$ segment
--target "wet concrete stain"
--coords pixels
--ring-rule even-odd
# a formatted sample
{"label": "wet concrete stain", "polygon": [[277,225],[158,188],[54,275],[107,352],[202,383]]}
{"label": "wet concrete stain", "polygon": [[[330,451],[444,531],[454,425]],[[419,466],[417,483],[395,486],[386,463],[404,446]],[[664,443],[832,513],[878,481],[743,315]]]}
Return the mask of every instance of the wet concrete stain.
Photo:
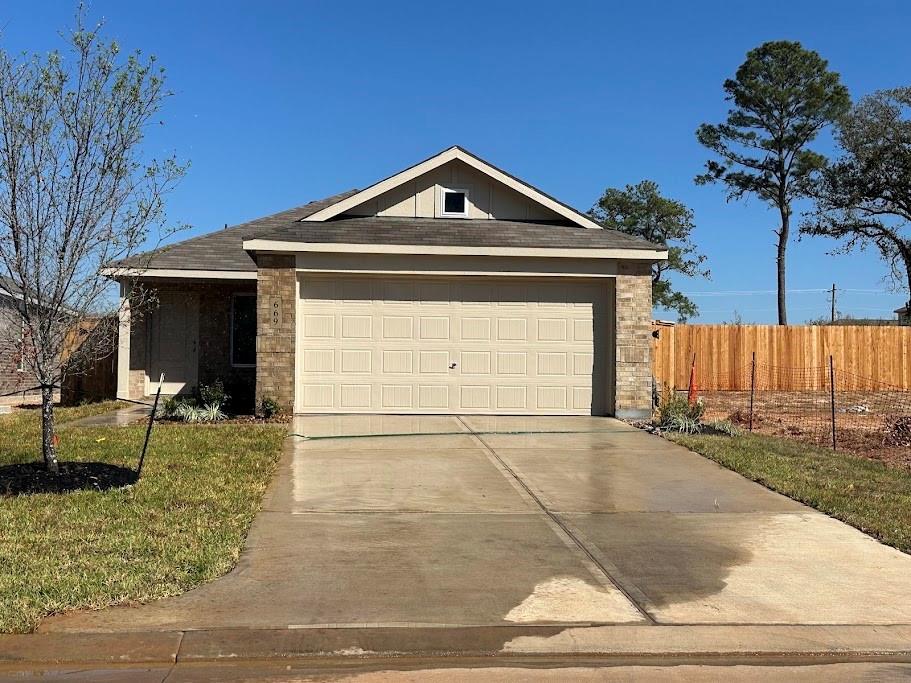
{"label": "wet concrete stain", "polygon": [[752,534],[748,528],[735,524],[725,524],[722,515],[715,518],[718,524],[712,523],[713,515],[617,513],[567,515],[568,520],[582,537],[582,541],[610,560],[618,575],[612,577],[624,588],[637,588],[650,604],[640,606],[647,610],[715,595],[721,592],[732,569],[748,563],[754,554],[748,548]]}

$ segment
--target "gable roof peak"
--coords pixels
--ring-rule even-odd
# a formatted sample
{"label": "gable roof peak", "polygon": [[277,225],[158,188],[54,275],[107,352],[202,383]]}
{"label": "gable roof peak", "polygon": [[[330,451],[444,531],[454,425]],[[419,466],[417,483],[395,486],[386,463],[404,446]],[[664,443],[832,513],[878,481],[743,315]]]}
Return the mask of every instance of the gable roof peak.
{"label": "gable roof peak", "polygon": [[545,207],[565,219],[583,228],[600,230],[604,228],[582,212],[562,202],[515,176],[493,165],[459,145],[454,145],[393,175],[381,180],[354,194],[301,219],[303,221],[324,221],[329,220],[357,206],[437,168],[453,160],[457,159],[533,201]]}

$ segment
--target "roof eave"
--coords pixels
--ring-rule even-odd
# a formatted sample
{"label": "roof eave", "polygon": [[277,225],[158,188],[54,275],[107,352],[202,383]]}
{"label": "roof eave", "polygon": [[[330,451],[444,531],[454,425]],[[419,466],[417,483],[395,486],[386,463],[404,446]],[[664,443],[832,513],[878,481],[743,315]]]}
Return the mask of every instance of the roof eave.
{"label": "roof eave", "polygon": [[375,254],[444,255],[519,257],[561,258],[586,258],[632,260],[654,262],[667,259],[667,251],[647,249],[595,248],[513,247],[377,244],[345,243],[320,243],[257,239],[243,242],[243,249],[254,252],[297,253],[352,253]]}
{"label": "roof eave", "polygon": [[118,268],[107,268],[102,270],[102,275],[116,281],[130,279],[206,279],[229,280],[254,280],[258,277],[256,271],[201,269],[155,268],[137,268],[122,267]]}

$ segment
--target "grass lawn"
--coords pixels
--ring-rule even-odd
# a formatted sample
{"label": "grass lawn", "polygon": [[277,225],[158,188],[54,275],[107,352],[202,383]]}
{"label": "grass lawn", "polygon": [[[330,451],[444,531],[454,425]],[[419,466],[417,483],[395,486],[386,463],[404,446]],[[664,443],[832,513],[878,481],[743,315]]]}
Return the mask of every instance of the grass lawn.
{"label": "grass lawn", "polygon": [[[135,486],[102,492],[85,491],[0,498],[0,632],[29,632],[43,616],[77,608],[96,608],[131,600],[142,601],[177,594],[225,573],[233,567],[278,458],[287,427],[263,425],[229,425],[211,426],[155,425],[141,480]],[[125,427],[72,428],[60,430],[59,459],[93,461],[135,467],[145,430],[144,425]],[[39,459],[40,455],[38,410],[0,416],[0,466]],[[114,407],[110,404],[58,409],[55,413],[60,424]]]}
{"label": "grass lawn", "polygon": [[694,435],[667,434],[670,439],[697,452],[746,477],[851,525],[904,552],[911,553],[911,471],[888,467],[882,463],[782,438],[747,434],[735,437],[712,435]]}

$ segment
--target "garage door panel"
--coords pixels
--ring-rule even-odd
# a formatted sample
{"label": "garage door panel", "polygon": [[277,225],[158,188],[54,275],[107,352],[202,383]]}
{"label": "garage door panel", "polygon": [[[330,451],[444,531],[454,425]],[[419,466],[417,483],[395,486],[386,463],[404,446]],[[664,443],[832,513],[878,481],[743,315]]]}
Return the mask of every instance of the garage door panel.
{"label": "garage door panel", "polygon": [[449,392],[449,387],[445,385],[418,385],[419,408],[433,410],[443,410],[448,408],[450,403]]}
{"label": "garage door panel", "polygon": [[[594,324],[606,324],[604,285],[574,281],[515,281],[435,278],[419,281],[362,277],[306,277],[301,280],[298,322],[297,410],[305,412],[531,413],[567,413],[588,414],[603,407],[603,395],[606,377],[599,378],[592,390],[594,374],[606,374],[604,363],[594,364]],[[596,336],[603,345],[607,331]]]}
{"label": "garage door panel", "polygon": [[484,385],[464,385],[460,387],[460,397],[459,408],[465,410],[489,410],[491,407],[491,387]]}
{"label": "garage door panel", "polygon": [[335,369],[335,351],[332,349],[304,349],[302,353],[304,373],[333,373]]}
{"label": "garage door panel", "polygon": [[501,411],[516,411],[523,412],[528,409],[527,397],[528,389],[526,386],[512,386],[500,385],[496,387],[496,395],[497,397],[496,408]]}
{"label": "garage door panel", "polygon": [[522,318],[514,318],[501,318],[496,321],[497,333],[497,341],[506,342],[523,342],[527,341],[527,321]]}
{"label": "garage door panel", "polygon": [[370,315],[365,314],[361,315],[341,315],[341,335],[343,339],[370,339],[372,336],[372,319]]}
{"label": "garage door panel", "polygon": [[562,342],[567,341],[567,335],[568,321],[564,318],[539,318],[537,321],[536,330],[537,334],[536,341],[553,342]]}
{"label": "garage door panel", "polygon": [[491,351],[484,351],[461,351],[459,355],[459,361],[458,365],[459,371],[462,376],[469,375],[491,375]]}
{"label": "garage door panel", "polygon": [[527,372],[527,353],[523,351],[517,351],[507,352],[497,352],[497,370],[498,374],[503,375],[524,376]]}
{"label": "garage door panel", "polygon": [[537,376],[565,376],[567,373],[567,354],[563,352],[541,352],[537,354]]}
{"label": "garage door panel", "polygon": [[573,342],[593,342],[593,321],[590,319],[573,319]]}
{"label": "garage door panel", "polygon": [[450,319],[446,316],[421,316],[419,323],[420,337],[421,340],[449,340]]}
{"label": "garage door panel", "polygon": [[306,314],[303,322],[304,330],[304,337],[311,339],[318,338],[323,339],[335,337],[335,317],[331,315]]}
{"label": "garage door panel", "polygon": [[457,338],[466,341],[490,341],[491,337],[491,321],[489,317],[462,317],[460,320],[460,333]]}
{"label": "garage door panel", "polygon": [[382,316],[382,339],[387,340],[412,340],[414,337],[414,319],[410,316]]}
{"label": "garage door panel", "polygon": [[567,400],[567,387],[563,386],[538,386],[536,389],[536,408],[541,411],[562,411],[568,409]]}
{"label": "garage door panel", "polygon": [[412,386],[409,384],[385,384],[381,386],[381,405],[383,409],[408,410],[414,407],[412,399]]}
{"label": "garage door panel", "polygon": [[340,387],[340,407],[346,410],[352,410],[369,409],[371,405],[372,386],[369,384],[342,384]]}
{"label": "garage door panel", "polygon": [[445,376],[449,376],[449,352],[444,350],[438,350],[436,351],[421,351],[419,355],[420,361],[420,375],[430,375],[435,374]]}
{"label": "garage door panel", "polygon": [[413,360],[414,356],[414,352],[410,350],[387,350],[382,350],[382,372],[386,374],[399,374],[412,375],[414,364]]}

